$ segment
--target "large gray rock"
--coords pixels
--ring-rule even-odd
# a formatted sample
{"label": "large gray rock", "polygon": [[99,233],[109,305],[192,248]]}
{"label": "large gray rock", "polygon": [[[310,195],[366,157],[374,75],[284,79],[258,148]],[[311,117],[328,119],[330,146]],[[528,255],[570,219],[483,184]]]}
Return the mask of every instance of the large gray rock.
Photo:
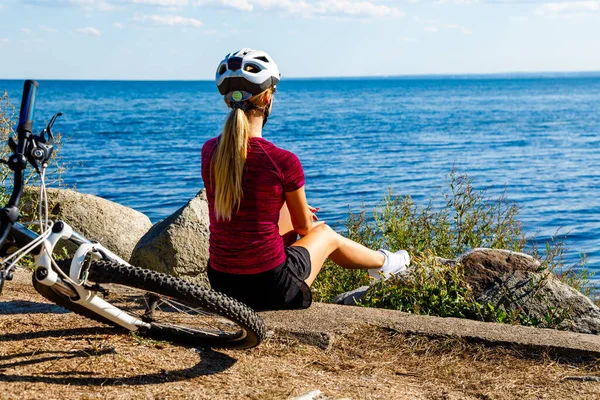
{"label": "large gray rock", "polygon": [[481,293],[495,283],[501,280],[503,276],[513,271],[518,271],[541,272],[541,265],[540,261],[527,254],[501,249],[476,248],[460,256],[451,262],[463,264],[465,278],[473,290],[474,296],[479,297]]}
{"label": "large gray rock", "polygon": [[479,248],[464,254],[454,261],[462,264],[464,268],[465,278],[472,288],[477,301],[482,304],[491,304],[496,310],[503,309],[509,315],[519,314],[526,318],[526,321],[540,327],[548,327],[569,330],[582,333],[600,333],[600,309],[588,298],[575,289],[562,282],[548,270],[542,268],[540,261],[529,255],[505,250]]}
{"label": "large gray rock", "polygon": [[[67,189],[55,189],[47,188],[50,219],[55,220],[63,220],[88,239],[97,241],[110,250],[125,260],[129,260],[136,243],[152,226],[150,219],[145,215],[135,210],[99,197],[81,193]],[[38,197],[34,191],[30,189],[26,193],[26,198],[33,199],[25,202],[23,208],[24,212],[31,215],[32,209],[37,209]],[[67,244],[66,249],[72,252],[76,247]]]}
{"label": "large gray rock", "polygon": [[177,276],[190,278],[200,284],[209,284],[206,275],[206,268],[209,256],[208,248],[209,232],[209,221],[208,206],[204,188],[189,202],[170,216],[153,226],[140,240],[134,250],[131,259],[132,264]]}
{"label": "large gray rock", "polygon": [[496,308],[502,307],[509,313],[520,312],[538,327],[550,327],[584,333],[596,334],[600,333],[600,309],[590,299],[571,287],[563,283],[552,274],[548,272],[540,273],[525,271],[511,271],[504,275],[478,297],[478,301],[483,304],[491,303]]}

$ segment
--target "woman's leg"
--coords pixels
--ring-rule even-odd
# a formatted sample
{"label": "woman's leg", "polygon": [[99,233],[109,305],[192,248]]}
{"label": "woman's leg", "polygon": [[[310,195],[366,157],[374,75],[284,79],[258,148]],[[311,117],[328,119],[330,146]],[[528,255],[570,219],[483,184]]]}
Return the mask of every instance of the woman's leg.
{"label": "woman's leg", "polygon": [[305,282],[310,286],[320,271],[323,264],[328,257],[337,264],[345,268],[354,269],[362,269],[379,268],[383,266],[385,258],[382,253],[367,248],[355,242],[340,235],[334,231],[327,225],[323,224],[316,227],[308,234],[293,244],[293,246],[301,246],[305,248],[309,251],[311,259],[311,272]]}

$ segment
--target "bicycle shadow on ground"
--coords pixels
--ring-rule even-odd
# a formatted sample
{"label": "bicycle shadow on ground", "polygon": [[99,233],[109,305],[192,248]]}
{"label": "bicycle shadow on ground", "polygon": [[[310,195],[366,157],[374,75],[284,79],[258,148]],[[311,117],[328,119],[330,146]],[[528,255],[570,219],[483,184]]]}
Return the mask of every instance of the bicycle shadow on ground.
{"label": "bicycle shadow on ground", "polygon": [[21,300],[12,300],[10,301],[0,301],[0,315],[33,314],[31,313],[54,314],[65,314],[70,312],[63,308],[54,304]]}
{"label": "bicycle shadow on ground", "polygon": [[[97,376],[92,372],[79,371],[73,364],[68,364],[72,367],[65,371],[52,371],[52,366],[63,366],[67,363],[81,364],[93,358],[112,354],[118,355],[114,348],[99,349],[92,346],[87,348],[72,351],[58,350],[46,350],[42,349],[0,356],[0,382],[19,382],[85,386],[130,385],[149,385],[177,381],[221,373],[233,366],[238,360],[225,354],[208,349],[194,349],[200,359],[198,363],[188,368],[150,373],[117,378],[104,376]],[[12,342],[35,339],[108,334],[118,334],[119,330],[111,328],[75,328],[77,329],[51,330],[13,334],[0,334],[0,342]],[[39,366],[34,373],[10,374],[10,369]]]}

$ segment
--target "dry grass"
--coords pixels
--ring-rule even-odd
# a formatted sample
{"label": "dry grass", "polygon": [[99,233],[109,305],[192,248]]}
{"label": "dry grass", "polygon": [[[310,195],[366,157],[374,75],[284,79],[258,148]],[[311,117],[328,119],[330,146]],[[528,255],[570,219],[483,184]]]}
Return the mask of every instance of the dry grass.
{"label": "dry grass", "polygon": [[579,399],[600,397],[600,383],[563,380],[566,376],[598,374],[596,363],[575,364],[550,358],[543,354],[524,354],[504,348],[490,348],[453,339],[429,339],[424,337],[403,335],[369,326],[342,337],[336,337],[330,349],[324,351],[277,333],[260,347],[246,351],[214,351],[177,346],[168,343],[145,340],[128,334],[121,334],[45,303],[27,284],[27,275],[21,271],[14,282],[10,282],[0,300],[0,399],[94,399],[98,398],[133,399],[141,398],[158,399],[284,399],[320,388],[329,398],[378,399]]}

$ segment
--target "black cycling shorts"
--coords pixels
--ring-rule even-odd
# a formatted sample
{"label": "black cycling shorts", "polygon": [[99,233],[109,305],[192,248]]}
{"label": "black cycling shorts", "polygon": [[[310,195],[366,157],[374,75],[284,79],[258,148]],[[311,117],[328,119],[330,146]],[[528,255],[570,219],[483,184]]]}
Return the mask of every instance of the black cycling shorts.
{"label": "black cycling shorts", "polygon": [[230,274],[217,271],[211,268],[209,259],[207,271],[209,281],[213,289],[237,299],[257,310],[294,309],[308,308],[312,302],[312,295],[310,287],[303,281],[309,277],[311,270],[310,254],[306,248],[299,246],[285,247],[286,258],[285,262],[271,270],[256,274]]}

